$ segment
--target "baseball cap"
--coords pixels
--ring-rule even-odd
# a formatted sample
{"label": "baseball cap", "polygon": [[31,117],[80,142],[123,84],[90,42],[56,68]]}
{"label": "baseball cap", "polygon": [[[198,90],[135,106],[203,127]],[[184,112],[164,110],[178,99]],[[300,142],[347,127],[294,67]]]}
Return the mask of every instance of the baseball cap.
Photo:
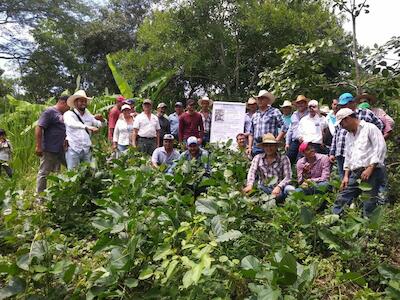
{"label": "baseball cap", "polygon": [[344,93],[340,95],[338,104],[341,105],[346,105],[350,102],[354,100],[354,98],[352,94],[348,93]]}
{"label": "baseball cap", "polygon": [[313,106],[318,107],[319,105],[318,101],[314,100],[310,100],[308,103],[308,107]]}
{"label": "baseball cap", "polygon": [[121,107],[121,111],[126,110],[124,109],[129,109],[130,111],[131,107],[131,106],[127,104],[125,104]]}
{"label": "baseball cap", "polygon": [[188,146],[194,144],[198,144],[197,137],[193,136],[189,137],[187,140],[187,144]]}
{"label": "baseball cap", "polygon": [[124,102],[126,100],[125,97],[124,97],[121,95],[120,95],[116,97],[117,102]]}
{"label": "baseball cap", "polygon": [[336,124],[340,124],[342,120],[349,116],[354,114],[354,111],[348,108],[341,108],[336,114]]}
{"label": "baseball cap", "polygon": [[149,99],[145,99],[143,102],[143,104],[152,104],[152,101]]}
{"label": "baseball cap", "polygon": [[171,134],[165,134],[163,137],[164,140],[174,140],[174,136]]}
{"label": "baseball cap", "polygon": [[179,106],[183,107],[183,103],[181,102],[177,102],[176,101],[175,106]]}
{"label": "baseball cap", "polygon": [[307,149],[308,145],[308,142],[302,142],[299,147],[299,152],[301,153],[305,153],[303,152]]}
{"label": "baseball cap", "polygon": [[166,107],[168,106],[164,103],[159,103],[157,107],[158,108]]}
{"label": "baseball cap", "polygon": [[127,99],[123,102],[126,104],[130,105],[134,105],[136,101],[134,100],[136,99],[130,98],[128,99]]}

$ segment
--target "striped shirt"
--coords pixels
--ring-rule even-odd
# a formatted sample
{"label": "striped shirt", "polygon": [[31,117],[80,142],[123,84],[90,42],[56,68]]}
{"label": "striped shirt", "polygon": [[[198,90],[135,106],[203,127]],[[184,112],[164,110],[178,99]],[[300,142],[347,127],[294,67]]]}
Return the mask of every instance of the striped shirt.
{"label": "striped shirt", "polygon": [[[348,131],[337,124],[333,138],[330,150],[330,155],[339,156],[345,156],[346,138]],[[365,109],[356,109],[355,113],[358,119],[363,120],[367,122],[376,125],[382,132],[384,128],[384,124],[371,110]]]}
{"label": "striped shirt", "polygon": [[280,155],[278,152],[276,159],[269,165],[264,152],[255,156],[252,161],[248,174],[247,179],[247,185],[254,185],[257,173],[259,176],[259,180],[262,184],[266,179],[277,178],[277,183],[273,186],[279,186],[283,190],[284,187],[289,184],[292,176],[291,164],[289,158],[285,155]]}
{"label": "striped shirt", "polygon": [[258,110],[252,117],[250,130],[250,134],[254,137],[254,141],[255,143],[259,142],[264,134],[270,133],[277,137],[279,128],[283,127],[284,123],[283,121],[282,114],[279,109],[269,106],[266,111],[262,112]]}
{"label": "striped shirt", "polygon": [[207,118],[204,113],[200,111],[200,113],[202,117],[203,125],[204,129],[204,133],[209,133],[211,128],[212,116],[211,112],[209,112]]}

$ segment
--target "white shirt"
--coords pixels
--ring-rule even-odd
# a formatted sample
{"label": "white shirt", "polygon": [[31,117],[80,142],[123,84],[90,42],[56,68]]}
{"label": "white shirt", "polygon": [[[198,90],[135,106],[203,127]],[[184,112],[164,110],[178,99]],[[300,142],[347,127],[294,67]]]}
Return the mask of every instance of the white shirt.
{"label": "white shirt", "polygon": [[361,120],[358,128],[355,134],[348,132],[346,136],[346,147],[344,165],[344,169],[347,169],[351,171],[360,168],[365,168],[372,164],[377,164],[378,167],[383,167],[386,154],[386,144],[381,131],[373,124]]}
{"label": "white shirt", "polygon": [[324,117],[320,117],[317,113],[314,117],[307,115],[302,118],[299,123],[298,131],[299,135],[298,136],[302,138],[304,143],[305,142],[309,142],[318,144],[322,144],[323,136],[322,134],[324,129],[328,126]]}
{"label": "white shirt", "polygon": [[138,129],[138,136],[140,137],[151,138],[155,138],[156,136],[156,132],[161,129],[160,126],[159,121],[157,116],[151,113],[150,120],[144,112],[143,112],[138,115],[135,118],[133,126],[134,129]]}
{"label": "white shirt", "polygon": [[71,110],[64,113],[63,117],[66,128],[66,138],[68,142],[69,147],[74,151],[79,152],[83,151],[88,152],[92,144],[91,142],[90,135],[86,132],[85,128],[88,126],[101,127],[102,123],[94,118],[94,116],[86,109],[82,116],[77,109],[73,109],[80,117],[84,123],[80,122],[77,116]]}
{"label": "white shirt", "polygon": [[159,165],[163,164],[172,165],[173,161],[179,159],[180,155],[178,151],[175,149],[174,148],[170,154],[169,155],[166,151],[164,147],[159,147],[154,150],[152,156],[151,161],[156,164]]}
{"label": "white shirt", "polygon": [[115,142],[120,145],[130,145],[131,143],[131,139],[130,138],[133,131],[133,124],[128,124],[125,119],[126,118],[122,118],[117,120],[114,130],[113,135],[113,142]]}

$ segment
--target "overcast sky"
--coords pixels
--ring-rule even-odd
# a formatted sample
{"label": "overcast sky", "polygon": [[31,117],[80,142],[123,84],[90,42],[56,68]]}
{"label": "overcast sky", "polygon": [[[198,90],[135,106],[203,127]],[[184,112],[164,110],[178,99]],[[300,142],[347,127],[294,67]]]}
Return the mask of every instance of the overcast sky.
{"label": "overcast sky", "polygon": [[[392,37],[400,35],[400,0],[368,0],[370,7],[370,14],[361,14],[357,19],[357,38],[360,45],[372,47],[376,43],[381,46]],[[11,71],[9,67],[5,66],[5,61],[0,59],[0,68],[7,69],[6,75],[17,75]],[[349,21],[344,24],[344,28],[351,33],[351,24]]]}

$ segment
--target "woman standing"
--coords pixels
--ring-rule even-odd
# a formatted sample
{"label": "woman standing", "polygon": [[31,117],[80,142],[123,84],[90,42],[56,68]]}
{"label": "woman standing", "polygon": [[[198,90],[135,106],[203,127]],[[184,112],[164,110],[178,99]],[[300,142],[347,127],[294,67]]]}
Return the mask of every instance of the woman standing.
{"label": "woman standing", "polygon": [[119,157],[123,152],[127,151],[128,147],[132,144],[131,139],[133,131],[133,125],[134,119],[131,113],[131,107],[126,104],[121,107],[122,117],[118,119],[117,123],[116,123],[113,136],[113,146],[112,144],[113,151],[117,151],[117,157]]}

